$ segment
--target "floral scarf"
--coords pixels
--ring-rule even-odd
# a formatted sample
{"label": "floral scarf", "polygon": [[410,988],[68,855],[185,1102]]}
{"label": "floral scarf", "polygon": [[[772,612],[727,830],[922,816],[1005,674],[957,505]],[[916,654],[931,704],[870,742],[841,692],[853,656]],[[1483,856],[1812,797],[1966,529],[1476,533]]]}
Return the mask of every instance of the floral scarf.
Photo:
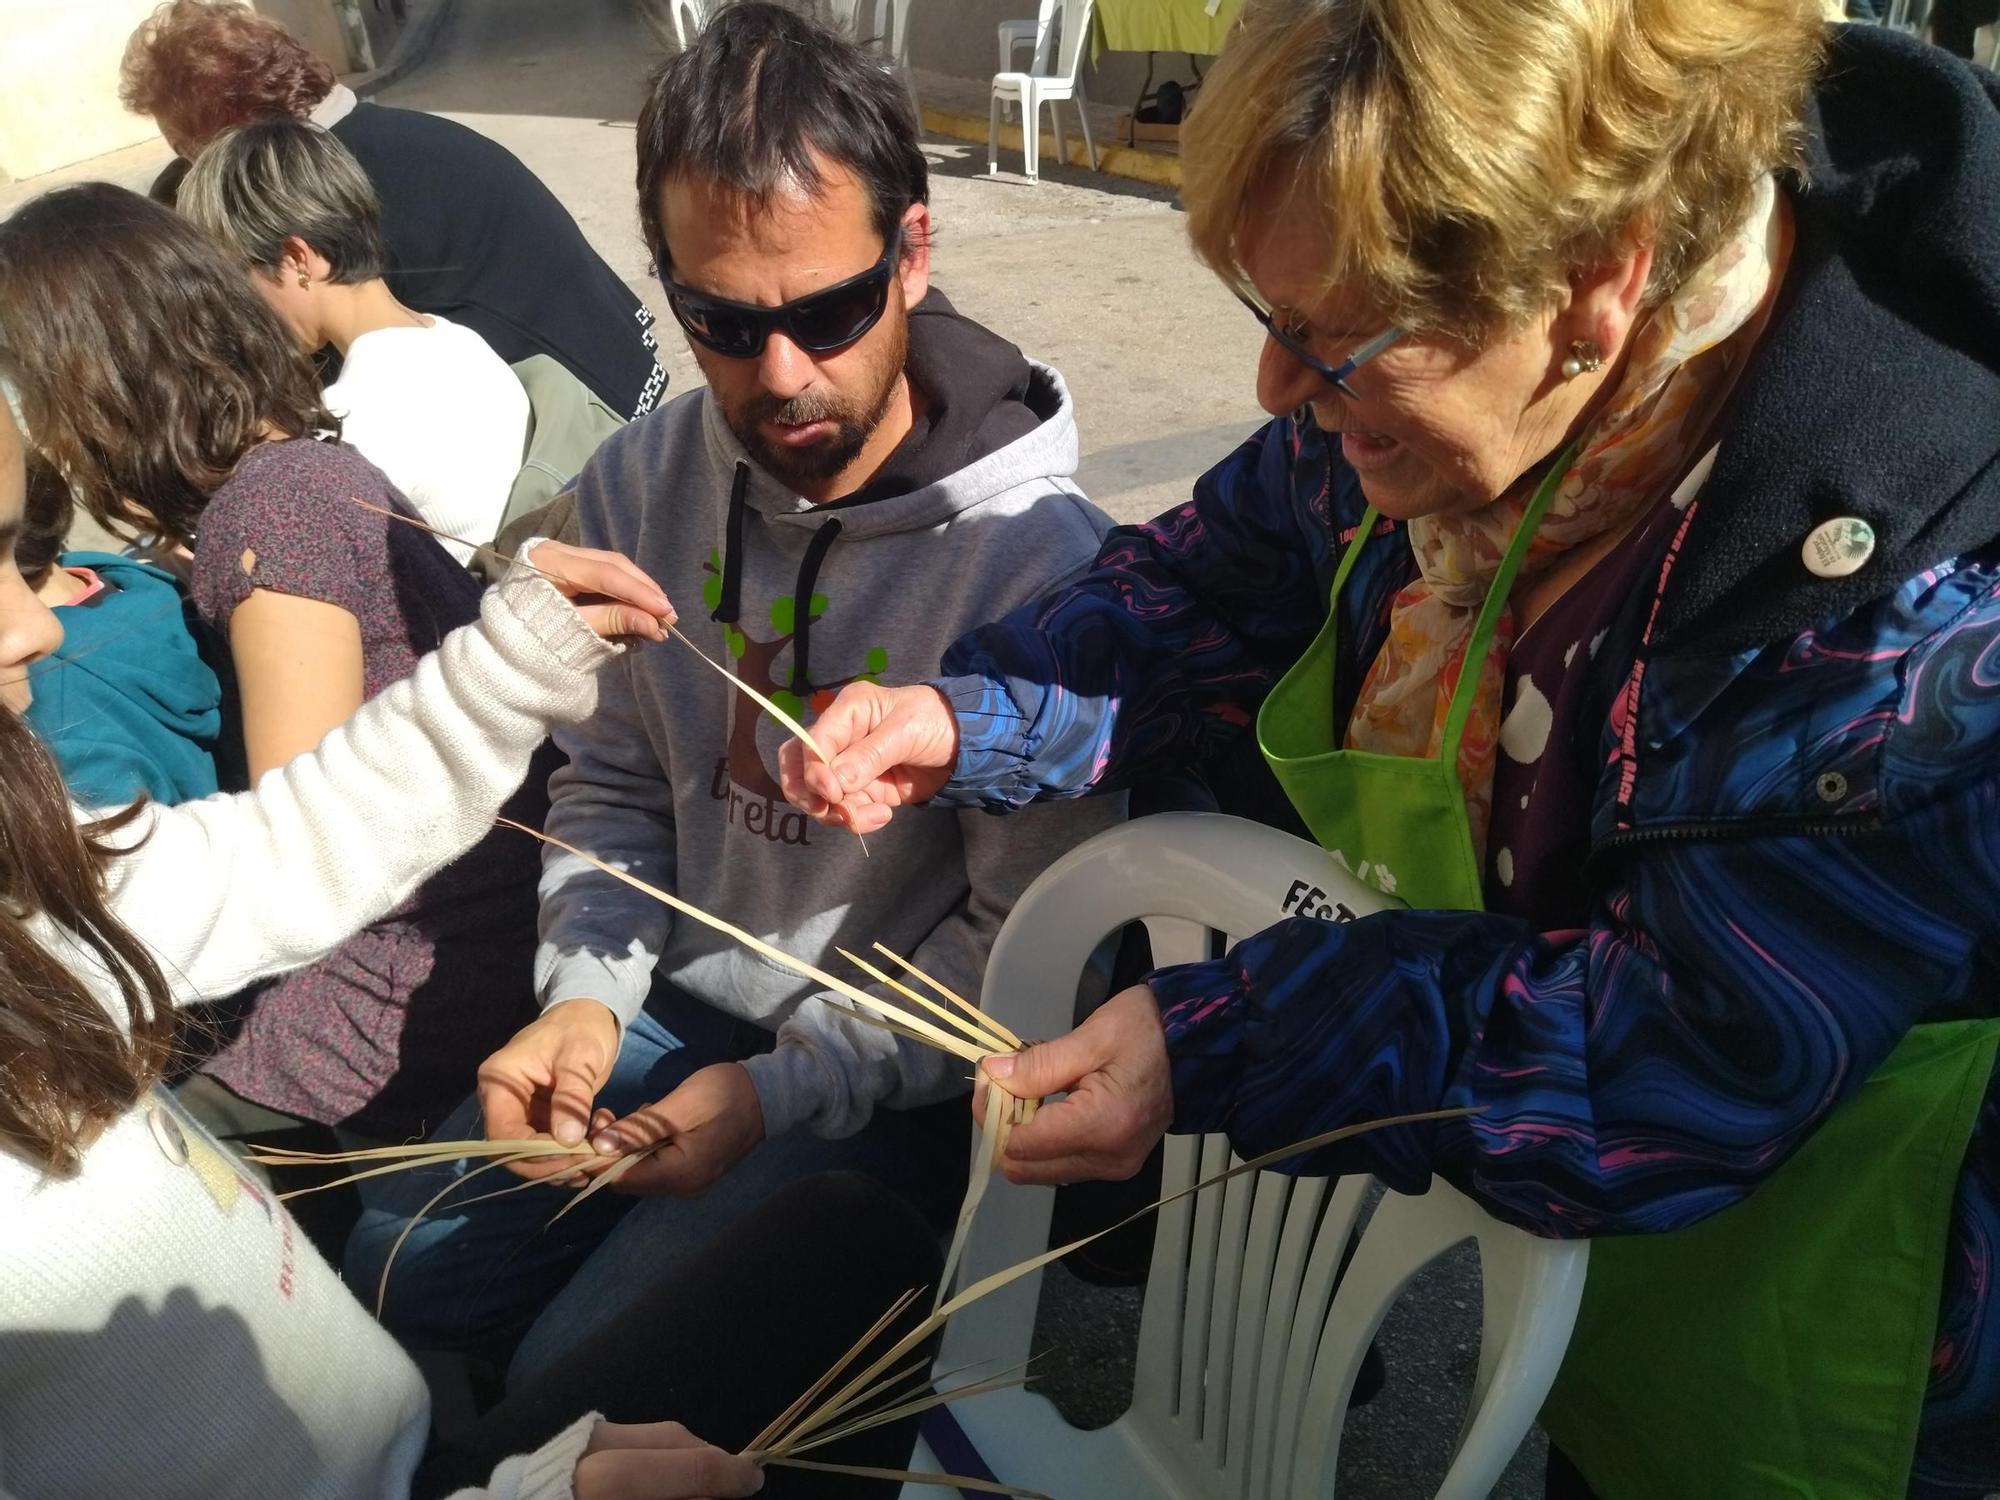
{"label": "floral scarf", "polygon": [[[1768,177],[1758,189],[1749,212],[1723,246],[1635,330],[1620,383],[1580,438],[1577,456],[1546,509],[1517,577],[1517,587],[1544,571],[1567,551],[1636,519],[1684,469],[1760,335],[1792,244],[1790,211]],[[1435,756],[1478,613],[1539,481],[1539,475],[1524,478],[1493,502],[1470,513],[1420,517],[1407,526],[1420,575],[1392,599],[1388,638],[1365,677],[1345,739],[1349,749],[1404,756]],[[1517,631],[1511,604],[1498,621],[1460,745],[1459,764],[1476,851],[1483,858],[1506,665]]]}

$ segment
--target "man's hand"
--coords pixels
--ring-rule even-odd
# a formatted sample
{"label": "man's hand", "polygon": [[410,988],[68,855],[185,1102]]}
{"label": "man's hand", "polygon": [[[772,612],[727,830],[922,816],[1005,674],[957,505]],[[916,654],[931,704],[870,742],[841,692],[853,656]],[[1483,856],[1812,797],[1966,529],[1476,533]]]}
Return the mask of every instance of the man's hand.
{"label": "man's hand", "polygon": [[[1066,1090],[1068,1096],[1042,1104],[1029,1123],[1013,1128],[1002,1163],[1003,1175],[1015,1183],[1060,1184],[1097,1179],[1124,1180],[1139,1170],[1173,1118],[1171,1078],[1157,1000],[1143,983],[1112,997],[1068,1036],[1031,1047],[1017,1056],[1004,1054],[986,1059],[981,1070],[1020,1097],[1041,1099]],[[983,1118],[985,1086],[983,1078],[972,1101],[975,1120]]]}
{"label": "man's hand", "polygon": [[[619,1049],[620,1029],[613,1011],[596,1000],[572,999],[551,1006],[482,1064],[478,1072],[477,1092],[489,1140],[506,1140],[546,1136],[589,1152],[584,1142],[596,1093],[609,1075]],[[577,1162],[558,1160],[522,1163],[510,1169],[525,1177],[541,1177],[575,1171]]]}
{"label": "man's hand", "polygon": [[573,1500],[737,1500],[754,1494],[763,1487],[764,1475],[760,1466],[702,1442],[677,1422],[630,1424],[599,1422],[573,1474]]}
{"label": "man's hand", "polygon": [[751,1076],[740,1063],[712,1064],[695,1072],[666,1097],[614,1122],[601,1110],[591,1138],[599,1151],[621,1152],[664,1138],[666,1145],[622,1174],[615,1185],[619,1191],[644,1194],[694,1195],[708,1188],[764,1140],[764,1120]]}
{"label": "man's hand", "polygon": [[825,825],[849,827],[864,835],[887,825],[895,807],[928,801],[946,783],[958,756],[958,724],[944,696],[928,685],[885,689],[869,682],[849,684],[812,726],[813,737],[833,760],[830,768],[793,739],[780,746],[780,783],[787,800]]}

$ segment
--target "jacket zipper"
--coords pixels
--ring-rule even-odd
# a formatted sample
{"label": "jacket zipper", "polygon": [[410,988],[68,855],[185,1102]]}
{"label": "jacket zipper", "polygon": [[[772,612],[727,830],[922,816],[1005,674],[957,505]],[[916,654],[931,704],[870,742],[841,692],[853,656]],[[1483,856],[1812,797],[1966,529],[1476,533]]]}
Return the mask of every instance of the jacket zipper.
{"label": "jacket zipper", "polygon": [[1887,823],[1879,813],[1862,817],[1844,818],[1773,817],[1728,821],[1689,822],[1620,831],[1594,843],[1589,857],[1592,862],[1616,850],[1641,844],[1677,842],[1720,842],[1734,839],[1771,836],[1858,837],[1883,831]]}

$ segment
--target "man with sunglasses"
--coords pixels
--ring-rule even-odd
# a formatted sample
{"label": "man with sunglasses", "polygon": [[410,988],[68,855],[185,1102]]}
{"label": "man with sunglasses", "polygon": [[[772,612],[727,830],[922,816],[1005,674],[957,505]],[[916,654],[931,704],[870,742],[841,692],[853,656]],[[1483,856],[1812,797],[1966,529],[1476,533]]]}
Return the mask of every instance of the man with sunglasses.
{"label": "man with sunglasses", "polygon": [[[1071,483],[1078,441],[1062,378],[955,310],[931,285],[927,168],[908,94],[864,51],[790,11],[750,2],[721,9],[694,47],[664,64],[638,122],[641,223],[671,308],[708,382],[611,438],[578,480],[577,539],[626,551],[678,601],[689,639],[802,719],[850,680],[911,681],[964,629],[1028,601],[1088,562],[1108,524]],[[909,1191],[946,1228],[965,1172],[961,1064],[857,1022],[796,979],[571,857],[545,867],[538,980],[545,1013],[482,1068],[478,1101],[438,1133],[668,1144],[543,1234],[556,1195],[518,1194],[428,1215],[396,1257],[386,1321],[407,1340],[434,1345],[494,1344],[561,1290],[584,1253],[613,1229],[630,1249],[628,1276],[590,1273],[562,1292],[578,1329],[608,1317],[660,1267],[794,1176],[830,1166],[857,1166]],[[962,993],[977,994],[990,942],[1018,894],[1049,863],[1121,812],[1078,803],[1019,820],[940,812],[867,843],[818,827],[784,803],[775,772],[783,729],[681,644],[627,655],[606,677],[597,718],[560,742],[572,763],[553,780],[550,832],[830,970],[864,981],[838,952],[884,943]],[[384,1191],[357,1235],[348,1270],[371,1287],[398,1234],[445,1179],[414,1174]],[[529,1365],[556,1351],[524,1347]]]}

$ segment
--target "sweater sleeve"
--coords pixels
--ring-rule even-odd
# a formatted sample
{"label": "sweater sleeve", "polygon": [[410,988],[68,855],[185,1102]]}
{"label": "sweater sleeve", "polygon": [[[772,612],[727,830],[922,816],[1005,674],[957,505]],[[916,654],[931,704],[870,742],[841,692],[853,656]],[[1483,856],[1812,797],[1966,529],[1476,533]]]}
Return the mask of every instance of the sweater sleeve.
{"label": "sweater sleeve", "polygon": [[[966,1092],[968,1066],[954,1056],[846,1017],[847,1002],[814,994],[781,1026],[774,1051],[746,1059],[770,1139],[802,1123],[823,1137],[847,1137],[866,1125],[877,1103],[907,1109]],[[1105,797],[1081,804],[1031,809],[1003,822],[979,812],[959,813],[970,889],[964,902],[935,927],[909,958],[926,972],[977,1004],[989,953],[1001,925],[1028,885],[1054,860],[1124,818],[1124,797]]]}
{"label": "sweater sleeve", "polygon": [[454,1492],[447,1500],[572,1500],[575,1469],[601,1417],[595,1412],[581,1418],[539,1448],[525,1454],[511,1456],[499,1463],[485,1488],[469,1488]]}
{"label": "sweater sleeve", "polygon": [[596,699],[594,671],[615,654],[549,583],[518,563],[505,581],[485,595],[479,622],[453,632],[415,671],[368,702],[314,751],[266,774],[250,792],[148,811],[116,838],[125,855],[111,862],[108,878],[111,908],[159,957],[181,1004],[231,994],[253,981],[312,962],[407,896],[423,879],[486,835],[503,800],[517,787],[550,723],[588,716]]}
{"label": "sweater sleeve", "polygon": [[1302,1173],[1375,1172],[1398,1191],[1419,1192],[1435,1170],[1504,1219],[1551,1237],[1672,1230],[1706,1217],[1749,1193],[1873,1072],[1917,1019],[1961,1014],[2000,937],[2000,785],[1989,776],[1859,839],[1792,834],[1641,845],[1582,932],[1537,935],[1518,919],[1483,913],[1387,911],[1343,925],[1295,918],[1239,943],[1224,959],[1160,971],[1151,980],[1168,1034],[1178,1132],[1225,1131],[1246,1158],[1337,1126],[1407,1112],[1465,1106],[1478,1115],[1364,1135],[1299,1161]]}
{"label": "sweater sleeve", "polygon": [[[633,685],[634,663],[630,658],[601,679],[597,713],[555,736],[569,762],[550,777],[549,833],[661,889],[675,889],[675,834],[671,774],[643,725]],[[574,998],[594,999],[611,1009],[624,1027],[637,1017],[649,993],[653,972],[671,929],[671,909],[572,855],[552,848],[545,851],[535,983],[543,1007]]]}
{"label": "sweater sleeve", "polygon": [[1317,564],[1328,548],[1327,467],[1323,440],[1286,419],[1273,422],[1198,480],[1191,502],[1145,525],[1118,528],[1106,537],[1090,570],[1077,582],[961,638],[945,655],[939,687],[957,714],[961,742],[957,769],[942,801],[1002,809],[1128,783],[1134,774],[1211,759],[1246,729],[1279,674],[1302,654],[1325,618],[1327,601]]}

